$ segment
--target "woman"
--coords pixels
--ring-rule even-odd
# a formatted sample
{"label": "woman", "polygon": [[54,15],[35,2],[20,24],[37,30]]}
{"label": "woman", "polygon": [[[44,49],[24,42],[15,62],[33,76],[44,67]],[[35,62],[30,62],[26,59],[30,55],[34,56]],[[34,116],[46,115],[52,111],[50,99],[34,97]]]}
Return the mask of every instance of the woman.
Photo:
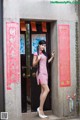
{"label": "woman", "polygon": [[[36,73],[37,83],[39,85],[41,85],[41,89],[40,100],[40,104],[38,108],[37,107],[37,111],[39,115],[39,117],[44,118],[48,117],[44,114],[43,109],[46,98],[50,90],[49,91],[48,82],[48,75],[46,63],[47,63],[47,55],[45,51],[46,47],[46,42],[43,40],[42,40],[39,42],[38,49],[37,53],[34,54],[33,61],[33,67],[37,65],[38,63],[38,69]],[[54,57],[54,51],[51,55],[51,57],[48,61],[49,64],[53,59]]]}

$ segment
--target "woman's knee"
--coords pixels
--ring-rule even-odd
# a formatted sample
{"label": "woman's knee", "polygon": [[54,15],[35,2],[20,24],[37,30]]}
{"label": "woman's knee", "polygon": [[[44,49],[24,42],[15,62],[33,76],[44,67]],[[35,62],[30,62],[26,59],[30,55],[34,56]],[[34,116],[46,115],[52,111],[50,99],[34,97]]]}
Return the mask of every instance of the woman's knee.
{"label": "woman's knee", "polygon": [[45,92],[46,91],[48,94],[50,90],[48,86],[48,85],[43,84],[42,86]]}
{"label": "woman's knee", "polygon": [[47,89],[48,94],[50,91],[49,86]]}

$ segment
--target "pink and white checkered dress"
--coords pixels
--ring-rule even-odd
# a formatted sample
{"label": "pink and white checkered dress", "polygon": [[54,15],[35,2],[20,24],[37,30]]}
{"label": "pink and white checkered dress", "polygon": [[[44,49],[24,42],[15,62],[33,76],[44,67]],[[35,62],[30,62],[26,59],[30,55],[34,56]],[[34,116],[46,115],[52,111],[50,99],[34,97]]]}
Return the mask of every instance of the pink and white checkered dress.
{"label": "pink and white checkered dress", "polygon": [[[41,53],[41,58],[39,62],[39,75],[38,73],[38,69],[36,73],[37,82],[38,86],[40,84],[48,84],[48,75],[46,63],[47,62],[47,58],[41,51],[40,55]],[[37,55],[37,53],[33,54],[36,55]]]}

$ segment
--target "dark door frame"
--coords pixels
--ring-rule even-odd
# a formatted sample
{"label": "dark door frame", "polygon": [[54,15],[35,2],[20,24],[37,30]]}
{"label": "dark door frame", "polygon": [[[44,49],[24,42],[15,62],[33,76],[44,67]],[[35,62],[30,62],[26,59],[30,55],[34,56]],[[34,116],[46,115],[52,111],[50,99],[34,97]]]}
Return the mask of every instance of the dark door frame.
{"label": "dark door frame", "polygon": [[3,41],[3,0],[0,0],[0,112],[4,112],[5,110],[5,99],[4,94],[5,96],[4,91],[4,55],[3,44],[4,46]]}
{"label": "dark door frame", "polygon": [[[27,97],[26,86],[26,34],[25,36],[26,32],[24,32],[20,31],[20,34],[23,34],[25,37],[25,54],[20,54],[21,60],[21,103],[22,109],[22,113],[27,112],[27,100],[26,95]],[[23,75],[24,75],[24,76],[23,77]]]}

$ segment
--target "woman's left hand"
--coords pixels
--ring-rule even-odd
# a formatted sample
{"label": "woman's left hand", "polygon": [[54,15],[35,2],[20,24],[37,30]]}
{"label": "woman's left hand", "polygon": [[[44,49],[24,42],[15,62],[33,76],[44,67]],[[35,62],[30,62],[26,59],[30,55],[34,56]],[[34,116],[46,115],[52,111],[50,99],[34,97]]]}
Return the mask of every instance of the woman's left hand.
{"label": "woman's left hand", "polygon": [[55,53],[55,52],[54,50],[51,54],[51,57],[54,57]]}

